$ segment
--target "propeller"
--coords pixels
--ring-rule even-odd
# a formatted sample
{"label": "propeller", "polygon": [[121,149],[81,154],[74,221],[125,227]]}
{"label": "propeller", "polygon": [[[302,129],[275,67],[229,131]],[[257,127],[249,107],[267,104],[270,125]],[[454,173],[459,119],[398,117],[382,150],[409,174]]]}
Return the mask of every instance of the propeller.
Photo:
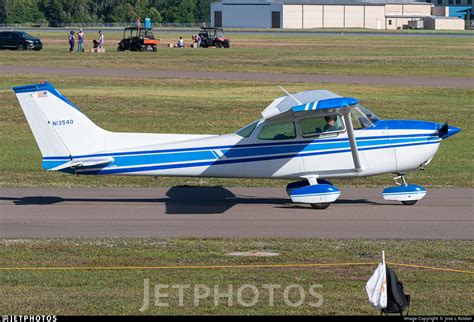
{"label": "propeller", "polygon": [[448,122],[446,122],[439,128],[438,133],[439,137],[443,139],[448,133],[449,129],[449,127]]}

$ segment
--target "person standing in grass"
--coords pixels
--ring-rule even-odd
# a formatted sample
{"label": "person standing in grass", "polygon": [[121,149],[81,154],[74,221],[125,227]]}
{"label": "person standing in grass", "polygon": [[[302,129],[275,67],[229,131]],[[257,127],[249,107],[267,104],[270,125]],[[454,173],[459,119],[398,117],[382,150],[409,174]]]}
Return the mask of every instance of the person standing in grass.
{"label": "person standing in grass", "polygon": [[70,33],[68,39],[69,44],[70,48],[69,47],[69,52],[73,52],[75,44],[75,36],[74,31],[70,31]]}
{"label": "person standing in grass", "polygon": [[196,36],[195,34],[195,41],[197,45],[197,48],[200,48],[201,46],[201,38],[198,33]]}
{"label": "person standing in grass", "polygon": [[104,36],[102,32],[103,31],[99,31],[99,37],[98,44],[98,48],[103,48],[105,41]]}
{"label": "person standing in grass", "polygon": [[78,44],[77,51],[79,52],[83,52],[84,33],[82,29],[81,28],[78,34]]}

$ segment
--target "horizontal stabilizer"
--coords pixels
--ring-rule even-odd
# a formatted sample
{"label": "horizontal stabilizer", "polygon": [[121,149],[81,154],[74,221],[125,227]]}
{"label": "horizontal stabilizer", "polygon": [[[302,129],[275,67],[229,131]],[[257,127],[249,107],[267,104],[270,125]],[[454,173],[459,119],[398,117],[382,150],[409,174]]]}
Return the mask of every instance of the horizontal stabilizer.
{"label": "horizontal stabilizer", "polygon": [[114,161],[114,158],[110,157],[102,157],[104,158],[100,158],[78,159],[74,159],[61,165],[54,168],[49,169],[48,171],[57,171],[69,168],[89,167],[91,166],[106,165]]}

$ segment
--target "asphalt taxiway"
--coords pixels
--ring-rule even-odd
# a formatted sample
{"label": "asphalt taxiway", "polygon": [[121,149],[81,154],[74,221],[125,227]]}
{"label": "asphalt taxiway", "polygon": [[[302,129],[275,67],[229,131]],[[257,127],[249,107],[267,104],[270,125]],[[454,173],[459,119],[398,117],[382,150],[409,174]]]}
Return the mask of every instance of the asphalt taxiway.
{"label": "asphalt taxiway", "polygon": [[340,199],[326,210],[315,210],[306,205],[293,205],[285,192],[284,188],[173,187],[169,188],[79,188],[69,189],[47,188],[0,188],[0,238],[125,237],[294,237],[392,239],[474,239],[474,189],[429,189],[426,197],[414,206],[404,206],[398,203],[383,200],[380,188],[344,188]]}

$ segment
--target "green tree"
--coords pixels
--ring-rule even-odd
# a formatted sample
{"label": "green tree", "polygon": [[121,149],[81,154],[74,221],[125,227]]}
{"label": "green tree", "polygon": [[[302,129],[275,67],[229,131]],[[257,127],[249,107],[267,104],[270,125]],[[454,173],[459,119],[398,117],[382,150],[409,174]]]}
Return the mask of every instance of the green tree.
{"label": "green tree", "polygon": [[160,13],[156,7],[148,0],[139,0],[135,2],[135,10],[140,17],[144,20],[144,18],[150,18],[152,22],[161,22],[162,18]]}
{"label": "green tree", "polygon": [[47,19],[51,26],[57,26],[64,22],[68,22],[63,6],[62,1],[60,0],[40,0],[39,7],[42,11],[46,19]]}
{"label": "green tree", "polygon": [[115,22],[129,22],[133,21],[138,17],[138,13],[136,12],[134,7],[130,4],[129,3],[125,3],[117,6],[113,9],[111,13],[106,20],[106,21]]}
{"label": "green tree", "polygon": [[154,7],[150,7],[143,16],[151,19],[152,23],[158,23],[162,22],[162,18],[160,12]]}
{"label": "green tree", "polygon": [[14,23],[37,22],[47,20],[51,26],[57,26],[67,22],[132,22],[139,16],[143,19],[147,17],[151,18],[152,22],[172,22],[183,23],[209,21],[210,3],[215,0],[104,0],[100,1],[88,0],[0,0],[0,23]]}
{"label": "green tree", "polygon": [[44,18],[43,13],[39,10],[37,0],[5,0],[4,3],[5,13],[4,22],[8,24],[19,23],[34,23],[41,22]]}
{"label": "green tree", "polygon": [[156,1],[156,5],[160,10],[164,22],[187,23],[191,23],[196,21],[194,16],[195,12],[196,4],[195,0],[162,0],[160,1]]}
{"label": "green tree", "polygon": [[210,7],[212,2],[215,2],[215,0],[195,0],[197,1],[196,5],[195,14],[195,21],[198,22],[210,22]]}
{"label": "green tree", "polygon": [[5,0],[0,0],[0,23],[5,23],[6,16],[7,12],[7,1]]}

